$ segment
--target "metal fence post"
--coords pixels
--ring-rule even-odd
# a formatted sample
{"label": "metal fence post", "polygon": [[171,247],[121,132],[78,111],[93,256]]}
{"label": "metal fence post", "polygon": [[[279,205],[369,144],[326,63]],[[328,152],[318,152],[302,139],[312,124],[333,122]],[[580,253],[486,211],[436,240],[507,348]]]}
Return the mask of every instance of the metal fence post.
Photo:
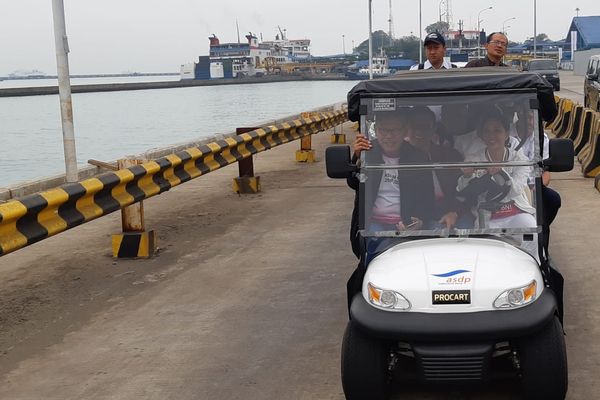
{"label": "metal fence post", "polygon": [[[121,209],[122,229],[122,233],[112,235],[112,247],[113,257],[120,258],[148,258],[154,255],[156,248],[156,233],[152,230],[146,232],[145,228],[143,202],[141,201]],[[145,161],[134,159],[120,159],[118,162],[118,169],[124,169],[136,165],[141,164]]]}
{"label": "metal fence post", "polygon": [[[339,133],[338,130],[338,125],[334,126],[334,131],[331,137],[331,144],[345,144],[346,142],[346,136],[344,133],[343,124],[339,124]],[[333,108],[334,112],[342,110],[342,103],[336,103]]]}
{"label": "metal fence post", "polygon": [[[311,139],[311,135],[306,135],[308,136],[304,136],[300,139],[301,149],[296,151],[296,162],[304,162],[311,163],[316,161],[315,156],[315,151],[311,147],[312,142]],[[306,119],[310,119],[313,113],[309,112],[301,112],[301,118]]]}

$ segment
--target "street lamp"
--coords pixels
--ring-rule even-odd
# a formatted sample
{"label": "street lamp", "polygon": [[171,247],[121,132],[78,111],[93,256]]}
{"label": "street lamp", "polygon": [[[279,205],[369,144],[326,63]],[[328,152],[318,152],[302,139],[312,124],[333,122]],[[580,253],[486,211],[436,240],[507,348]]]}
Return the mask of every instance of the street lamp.
{"label": "street lamp", "polygon": [[502,31],[505,35],[506,34],[505,27],[505,23],[509,21],[517,19],[515,18],[517,17],[512,17],[510,18],[509,18],[503,21],[502,26]]}
{"label": "street lamp", "polygon": [[[480,24],[482,20],[480,18],[480,14],[485,11],[487,10],[491,10],[493,7],[491,6],[489,7],[488,7],[479,11],[477,19],[478,21],[478,35],[479,35],[481,31]],[[478,58],[480,58],[480,54],[481,46],[480,39],[478,39]]]}
{"label": "street lamp", "polygon": [[372,0],[368,0],[369,16],[369,31],[368,42],[369,72],[369,79],[373,79],[372,50]]}
{"label": "street lamp", "polygon": [[534,59],[536,57],[537,49],[537,37],[536,39],[537,33],[537,4],[536,0],[534,0],[534,28],[533,47],[533,55]]}
{"label": "street lamp", "polygon": [[66,182],[71,183],[78,181],[78,177],[74,131],[70,77],[68,58],[69,49],[66,32],[64,7],[63,0],[52,0],[52,6],[57,66],[57,74],[63,136],[63,143],[66,173]]}
{"label": "street lamp", "polygon": [[345,36],[346,35],[342,34],[342,38],[343,50],[343,54],[346,55],[345,46]]}
{"label": "street lamp", "polygon": [[419,50],[419,63],[422,64],[423,62],[423,52],[422,31],[422,2],[423,1],[419,0],[419,37],[420,41]]}

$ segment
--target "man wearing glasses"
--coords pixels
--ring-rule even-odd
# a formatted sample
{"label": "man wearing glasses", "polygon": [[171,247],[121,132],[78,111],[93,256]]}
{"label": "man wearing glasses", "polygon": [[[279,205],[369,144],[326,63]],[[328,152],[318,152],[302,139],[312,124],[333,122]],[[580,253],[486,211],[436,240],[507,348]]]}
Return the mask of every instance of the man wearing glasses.
{"label": "man wearing glasses", "polygon": [[506,67],[508,66],[501,61],[505,54],[508,44],[508,39],[502,32],[494,32],[487,36],[485,47],[487,51],[487,54],[485,58],[470,61],[465,66],[465,68],[470,67],[476,67],[497,66]]}

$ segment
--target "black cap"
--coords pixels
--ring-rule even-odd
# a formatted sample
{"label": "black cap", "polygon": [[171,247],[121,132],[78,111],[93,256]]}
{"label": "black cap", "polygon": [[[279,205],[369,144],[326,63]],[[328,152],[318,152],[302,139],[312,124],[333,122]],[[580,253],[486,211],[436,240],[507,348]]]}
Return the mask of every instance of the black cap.
{"label": "black cap", "polygon": [[433,32],[428,34],[425,38],[424,42],[424,46],[427,46],[427,44],[432,43],[436,43],[445,46],[445,40],[442,34],[438,32]]}

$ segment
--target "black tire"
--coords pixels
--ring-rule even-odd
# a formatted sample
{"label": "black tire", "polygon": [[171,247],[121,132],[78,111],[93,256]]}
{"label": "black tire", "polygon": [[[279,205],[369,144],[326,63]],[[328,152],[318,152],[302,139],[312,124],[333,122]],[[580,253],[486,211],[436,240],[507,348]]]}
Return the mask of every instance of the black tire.
{"label": "black tire", "polygon": [[388,398],[389,381],[388,383],[387,346],[383,343],[368,337],[362,332],[350,321],[347,326],[343,337],[341,360],[341,376],[344,393],[347,400],[384,400]]}
{"label": "black tire", "polygon": [[560,91],[560,84],[557,84],[554,90],[556,91]]}
{"label": "black tire", "polygon": [[568,387],[568,373],[566,348],[562,326],[556,315],[551,322],[545,328],[533,335],[519,341],[518,346],[521,369],[521,380],[524,398],[528,399],[561,400],[565,398]]}

